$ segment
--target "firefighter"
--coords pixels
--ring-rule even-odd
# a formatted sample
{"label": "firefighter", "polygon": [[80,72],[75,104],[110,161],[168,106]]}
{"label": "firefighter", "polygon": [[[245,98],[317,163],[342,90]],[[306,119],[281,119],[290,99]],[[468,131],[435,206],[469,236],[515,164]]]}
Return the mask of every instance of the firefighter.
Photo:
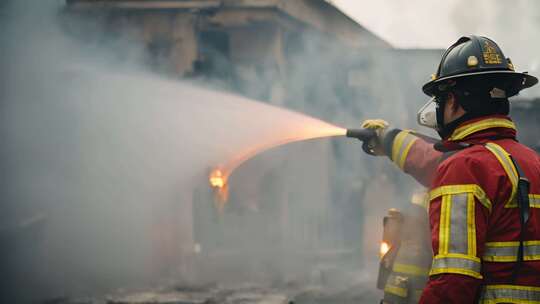
{"label": "firefighter", "polygon": [[531,74],[515,72],[514,67],[495,42],[485,37],[471,36],[461,38],[444,53],[436,74],[423,87],[423,91],[432,98],[418,113],[419,124],[436,129],[442,139],[436,142],[415,132],[389,128],[384,121],[374,120],[365,122],[364,127],[376,130],[375,135],[363,149],[370,154],[388,156],[404,171],[429,188],[429,214],[433,260],[427,285],[422,294],[420,303],[540,303],[540,156],[516,140],[516,128],[509,116],[509,98],[539,82]]}
{"label": "firefighter", "polygon": [[390,256],[391,260],[390,265],[385,265],[386,255],[381,259],[381,267],[390,268],[390,270],[387,276],[385,271],[380,271],[379,276],[384,275],[384,298],[382,303],[387,304],[417,304],[427,279],[431,262],[431,252],[429,238],[429,233],[426,208],[427,208],[427,194],[423,191],[414,193],[411,199],[411,203],[406,209],[402,217],[403,218],[399,233],[399,244],[395,244],[397,251],[394,257]]}

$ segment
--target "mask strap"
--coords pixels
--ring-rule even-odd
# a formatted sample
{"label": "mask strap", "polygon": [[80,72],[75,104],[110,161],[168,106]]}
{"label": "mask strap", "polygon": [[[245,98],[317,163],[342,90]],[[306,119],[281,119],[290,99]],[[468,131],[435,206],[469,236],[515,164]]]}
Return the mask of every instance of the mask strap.
{"label": "mask strap", "polygon": [[436,113],[437,129],[441,138],[445,138],[441,135],[441,132],[443,132],[445,128],[444,123],[444,110],[446,102],[445,99],[438,99],[441,101],[437,102]]}

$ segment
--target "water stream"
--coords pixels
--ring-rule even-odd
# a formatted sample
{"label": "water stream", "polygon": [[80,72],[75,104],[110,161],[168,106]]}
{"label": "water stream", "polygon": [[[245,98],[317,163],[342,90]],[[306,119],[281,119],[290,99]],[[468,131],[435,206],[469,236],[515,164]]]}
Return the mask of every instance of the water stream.
{"label": "water stream", "polygon": [[[235,152],[229,159],[224,159],[218,164],[214,166],[210,174],[210,183],[212,187],[222,188],[226,185],[229,178],[236,168],[256,155],[273,148],[290,143],[320,138],[339,136],[344,136],[346,132],[345,129],[306,115],[277,107],[259,104],[261,115],[256,116],[266,115],[276,120],[271,125],[272,131],[261,133],[258,141],[254,141],[251,145]],[[264,126],[258,125],[255,130],[258,128],[265,129],[270,126]]]}
{"label": "water stream", "polygon": [[[112,62],[95,50],[84,49],[66,35],[56,22],[56,15],[63,2],[13,1],[14,10],[3,20],[5,27],[0,38],[7,51],[2,57],[10,77],[4,77],[0,116],[2,183],[0,190],[1,207],[2,259],[6,274],[0,283],[6,298],[24,296],[21,302],[66,294],[90,294],[120,287],[152,285],[164,278],[163,273],[192,275],[188,258],[194,255],[193,216],[193,195],[214,168],[220,169],[225,182],[236,168],[254,156],[273,147],[291,142],[346,134],[344,129],[305,115],[235,95],[152,74],[139,66]],[[313,201],[326,201],[326,187],[304,199],[315,219],[321,206],[312,205]],[[260,235],[252,232],[251,239],[261,239]],[[240,260],[239,268],[247,266]],[[213,277],[220,281],[219,273]]]}

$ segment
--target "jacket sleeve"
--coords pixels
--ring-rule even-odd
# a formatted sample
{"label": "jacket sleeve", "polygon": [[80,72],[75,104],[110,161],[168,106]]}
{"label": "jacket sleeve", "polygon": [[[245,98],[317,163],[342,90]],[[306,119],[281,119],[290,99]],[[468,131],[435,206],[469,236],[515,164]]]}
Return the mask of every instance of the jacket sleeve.
{"label": "jacket sleeve", "polygon": [[429,194],[430,206],[429,210],[432,245],[434,256],[428,283],[422,295],[420,303],[474,303],[482,281],[481,268],[481,257],[483,253],[486,236],[488,218],[491,211],[491,202],[484,191],[483,186],[486,175],[481,162],[465,156],[458,153],[442,163],[437,170],[433,186]]}
{"label": "jacket sleeve", "polygon": [[385,151],[388,156],[401,170],[410,175],[423,185],[427,187],[431,186],[437,168],[443,156],[443,153],[435,150],[433,146],[434,142],[431,142],[411,131],[395,129],[388,132],[384,142]]}

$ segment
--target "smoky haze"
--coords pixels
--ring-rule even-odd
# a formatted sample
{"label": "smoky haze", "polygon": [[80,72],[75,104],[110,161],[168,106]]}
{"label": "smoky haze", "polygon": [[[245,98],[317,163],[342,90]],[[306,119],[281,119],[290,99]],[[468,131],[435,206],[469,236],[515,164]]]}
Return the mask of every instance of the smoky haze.
{"label": "smoky haze", "polygon": [[[211,200],[207,182],[208,169],[259,142],[262,136],[306,129],[306,125],[325,126],[321,122],[227,93],[217,92],[152,74],[140,62],[144,61],[144,50],[128,39],[112,40],[98,29],[81,38],[65,33],[76,25],[61,12],[65,1],[8,1],[2,5],[2,84],[0,129],[2,141],[0,151],[2,159],[1,218],[2,265],[6,265],[6,274],[2,278],[2,300],[23,302],[62,296],[75,296],[105,293],[117,288],[156,286],[170,279],[180,282],[231,280],[230,274],[242,273],[245,268],[254,267],[250,272],[260,272],[259,261],[276,255],[262,238],[256,222],[249,224],[255,229],[245,236],[246,256],[258,256],[251,264],[241,260],[218,265],[203,278],[193,271],[193,196],[201,192],[206,200]],[[299,193],[327,180],[329,159],[321,165],[316,152],[297,160],[299,164],[311,164],[312,169],[303,174],[303,181],[288,180],[298,184]],[[297,200],[306,202],[295,211],[316,218],[322,205],[311,203],[330,200],[327,186]],[[309,143],[291,148],[301,155],[322,143]],[[271,153],[258,162],[262,164],[285,158],[283,150],[278,158]],[[275,258],[264,267],[266,272],[280,271]],[[259,171],[260,167],[247,167],[243,175]],[[171,246],[179,256],[167,255]],[[300,166],[295,165],[298,172],[306,171]]]}
{"label": "smoky haze", "polygon": [[[218,217],[208,182],[209,170],[270,137],[324,125],[319,121],[226,92],[201,87],[202,79],[192,83],[154,74],[144,63],[148,59],[145,49],[128,35],[111,37],[90,20],[75,20],[64,15],[64,1],[15,0],[1,3],[2,87],[0,119],[2,181],[0,222],[3,262],[9,275],[2,277],[2,295],[23,301],[55,297],[100,294],[119,288],[147,288],[164,284],[240,283],[250,281],[320,281],[322,269],[332,267],[308,255],[319,251],[326,254],[348,253],[338,264],[340,270],[352,266],[358,272],[346,284],[357,284],[358,292],[373,291],[382,217],[389,207],[404,207],[415,185],[410,179],[398,175],[388,160],[363,157],[358,142],[326,139],[294,144],[265,152],[239,167],[230,179],[230,210]],[[289,98],[279,105],[343,126],[357,126],[361,119],[382,116],[398,126],[413,127],[414,113],[424,100],[418,88],[436,65],[441,50],[363,50],[349,57],[351,64],[335,64],[345,51],[310,33],[303,35],[302,45],[290,47]],[[267,83],[254,81],[245,88],[255,100],[269,89]],[[208,257],[210,261],[198,269],[197,260]],[[93,31],[77,32],[80,22]],[[205,86],[219,87],[223,84],[203,82]],[[345,94],[350,85],[355,93]]]}
{"label": "smoky haze", "polygon": [[[538,74],[540,58],[540,45],[536,39],[540,34],[540,2],[533,0],[518,0],[514,1],[496,0],[481,0],[472,2],[465,0],[450,0],[438,3],[427,0],[413,0],[405,2],[386,0],[370,4],[370,9],[366,9],[366,5],[362,2],[351,0],[334,0],[333,2],[358,21],[397,47],[404,48],[447,48],[461,36],[473,34],[487,36],[498,43],[506,56],[511,57],[518,71],[528,71],[532,74]],[[531,97],[539,94],[538,88],[522,92],[526,96]],[[377,10],[377,14],[372,13]]]}
{"label": "smoky haze", "polygon": [[[451,19],[457,32],[463,35],[470,33],[477,33],[481,35],[489,37],[498,43],[506,56],[511,58],[515,66],[518,71],[527,71],[533,75],[538,75],[540,71],[540,44],[537,39],[540,34],[540,4],[538,1],[526,0],[522,0],[510,2],[506,1],[487,1],[483,0],[472,3],[465,1],[456,1],[455,6],[450,15]],[[527,97],[534,97],[540,95],[540,90],[537,86],[531,89],[524,91],[521,95]],[[483,11],[482,18],[473,12]],[[462,9],[467,6],[469,9]]]}

